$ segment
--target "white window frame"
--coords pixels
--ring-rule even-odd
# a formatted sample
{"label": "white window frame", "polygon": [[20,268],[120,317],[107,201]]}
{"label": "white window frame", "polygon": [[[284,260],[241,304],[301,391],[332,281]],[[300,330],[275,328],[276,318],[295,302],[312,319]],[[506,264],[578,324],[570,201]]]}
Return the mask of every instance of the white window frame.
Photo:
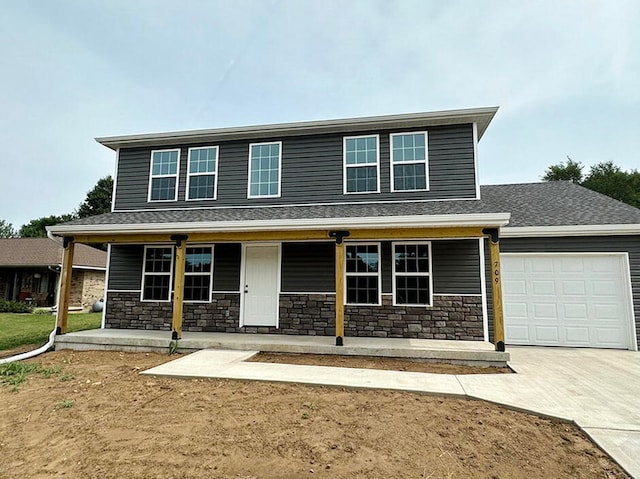
{"label": "white window frame", "polygon": [[[171,302],[171,298],[173,290],[173,285],[175,257],[175,253],[172,245],[145,245],[143,255],[142,279],[141,283],[140,300],[142,302]],[[165,276],[169,274],[169,281],[168,298],[164,300],[144,299],[145,285],[145,280],[146,276]],[[147,254],[148,249],[171,249],[171,264],[169,273],[163,272],[146,272]]]}
{"label": "white window frame", "polygon": [[[396,306],[419,307],[433,307],[433,279],[432,270],[433,266],[432,261],[432,241],[399,241],[391,243],[392,280],[393,305]],[[429,272],[425,273],[421,272],[396,272],[395,251],[395,247],[398,245],[423,245],[428,247],[429,263]],[[410,277],[421,276],[429,278],[429,303],[426,304],[397,303],[396,284],[396,280],[398,276]]]}
{"label": "white window frame", "polygon": [[[149,169],[148,199],[148,202],[175,202],[178,198],[179,180],[181,153],[181,148],[174,148],[172,149],[151,150]],[[176,174],[158,175],[153,175],[153,162],[155,153],[167,152],[177,151]],[[175,185],[174,198],[165,200],[152,200],[151,197],[153,180],[161,178],[171,178],[175,177],[176,181]]]}
{"label": "white window frame", "polygon": [[[380,134],[375,134],[373,135],[369,135],[347,136],[343,137],[343,194],[347,195],[358,194],[369,194],[380,193],[381,184],[380,175]],[[375,163],[362,163],[350,165],[347,165],[347,140],[363,138],[372,138],[373,136],[376,140],[376,159]],[[370,167],[375,165],[376,169],[376,175],[377,187],[375,191],[349,192],[347,190],[347,168]]]}
{"label": "white window frame", "polygon": [[[210,146],[194,147],[188,149],[187,175],[187,179],[185,195],[185,201],[200,201],[217,200],[218,169],[219,153],[219,146],[215,145]],[[203,150],[206,149],[215,149],[215,164],[214,171],[208,172],[191,173],[190,171],[192,155],[192,151],[197,150]],[[214,176],[213,195],[212,197],[204,198],[190,198],[190,184],[191,178],[197,176]]]}
{"label": "white window frame", "polygon": [[[211,248],[211,268],[209,272],[202,273],[198,272],[187,272],[185,268],[184,277],[191,276],[209,276],[210,280],[209,285],[209,291],[208,300],[184,300],[185,303],[211,303],[212,299],[213,287],[214,257],[214,244],[189,244],[186,248],[187,250],[191,248]],[[187,253],[185,250],[185,258]],[[186,268],[186,262],[184,267]],[[185,288],[186,286],[186,280],[185,282]]]}
{"label": "white window frame", "polygon": [[[282,155],[283,157],[282,141],[272,141],[268,142],[249,143],[248,160],[248,171],[247,194],[247,199],[273,198],[277,198],[281,197],[282,191],[281,179],[282,171]],[[251,165],[253,160],[252,151],[253,146],[273,145],[276,144],[279,146],[278,165],[278,193],[275,195],[251,195]]]}
{"label": "white window frame", "polygon": [[[429,183],[429,172],[428,143],[428,131],[415,131],[411,132],[402,132],[390,134],[389,148],[390,150],[390,192],[414,192],[429,191],[430,186]],[[393,140],[395,136],[412,135],[416,135],[419,134],[424,134],[425,142],[425,160],[401,161],[396,162],[394,158]],[[425,164],[425,188],[417,189],[396,189],[395,186],[394,165],[400,165]]]}
{"label": "white window frame", "polygon": [[[380,306],[382,303],[382,253],[381,242],[345,242],[345,246],[344,263],[343,267],[345,272],[344,277],[344,289],[345,305],[352,306]],[[348,303],[347,294],[348,289],[347,284],[347,278],[350,276],[377,276],[378,292],[378,303]],[[376,273],[364,272],[347,272],[347,258],[346,249],[350,246],[376,246],[378,253],[378,270]]]}

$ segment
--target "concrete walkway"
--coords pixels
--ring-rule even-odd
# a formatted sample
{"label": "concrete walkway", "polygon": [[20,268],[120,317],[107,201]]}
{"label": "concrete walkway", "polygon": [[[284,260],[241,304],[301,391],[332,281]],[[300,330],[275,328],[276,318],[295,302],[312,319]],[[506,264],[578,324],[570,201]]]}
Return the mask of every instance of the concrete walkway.
{"label": "concrete walkway", "polygon": [[479,375],[449,375],[358,369],[246,362],[255,352],[215,350],[203,350],[148,370],[142,374],[162,376],[222,378],[300,383],[363,388],[392,389],[444,395],[463,396],[486,400],[514,408],[573,421],[635,478],[640,479],[640,353],[627,351],[607,350],[518,347],[510,347],[510,366],[519,374]]}

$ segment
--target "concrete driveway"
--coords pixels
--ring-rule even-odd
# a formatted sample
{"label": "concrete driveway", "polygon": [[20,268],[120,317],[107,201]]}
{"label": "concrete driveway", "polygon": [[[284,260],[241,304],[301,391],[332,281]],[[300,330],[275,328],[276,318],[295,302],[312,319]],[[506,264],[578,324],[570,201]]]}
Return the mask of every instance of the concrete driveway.
{"label": "concrete driveway", "polygon": [[276,381],[366,388],[393,389],[429,393],[473,397],[505,405],[509,407],[573,421],[635,478],[640,479],[640,352],[609,350],[524,347],[510,347],[511,360],[509,364],[519,374],[477,375],[447,375],[375,370],[244,362],[256,352],[243,351],[203,350],[148,370],[142,374],[187,377],[202,377]]}

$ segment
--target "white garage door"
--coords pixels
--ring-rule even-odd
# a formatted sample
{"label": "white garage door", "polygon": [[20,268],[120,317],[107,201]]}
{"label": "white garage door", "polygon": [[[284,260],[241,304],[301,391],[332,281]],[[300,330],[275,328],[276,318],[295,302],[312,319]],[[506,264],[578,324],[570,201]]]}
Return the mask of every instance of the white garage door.
{"label": "white garage door", "polygon": [[632,318],[631,296],[626,256],[614,254],[514,254],[501,254],[503,285],[503,296],[506,343],[511,344],[630,349],[631,345]]}

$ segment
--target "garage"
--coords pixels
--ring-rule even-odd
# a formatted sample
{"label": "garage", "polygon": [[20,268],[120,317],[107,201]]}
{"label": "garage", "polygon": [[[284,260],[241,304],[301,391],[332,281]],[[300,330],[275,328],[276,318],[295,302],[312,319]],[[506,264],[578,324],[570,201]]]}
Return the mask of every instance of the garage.
{"label": "garage", "polygon": [[503,253],[501,257],[506,344],[579,347],[633,349],[633,310],[628,255],[624,253]]}

